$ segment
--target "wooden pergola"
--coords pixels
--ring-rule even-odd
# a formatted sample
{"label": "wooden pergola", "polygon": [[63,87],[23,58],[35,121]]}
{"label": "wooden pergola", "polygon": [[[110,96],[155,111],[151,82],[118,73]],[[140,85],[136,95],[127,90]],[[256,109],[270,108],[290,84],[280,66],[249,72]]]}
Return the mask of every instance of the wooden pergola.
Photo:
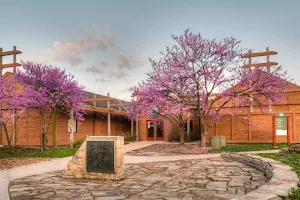
{"label": "wooden pergola", "polygon": [[[108,128],[108,136],[112,135],[111,134],[111,114],[115,114],[123,116],[127,116],[127,115],[126,111],[123,111],[122,108],[123,107],[128,104],[124,103],[121,103],[121,100],[119,100],[119,103],[112,103],[110,102],[117,99],[110,97],[110,95],[111,94],[107,93],[107,97],[96,97],[96,94],[94,94],[94,98],[88,98],[84,99],[84,102],[93,102],[93,105],[85,105],[83,110],[95,112],[106,113],[108,118],[107,122]],[[105,108],[101,107],[97,107],[97,102],[102,102],[105,101],[107,102],[107,107]],[[131,127],[131,133],[133,133],[133,125]],[[112,107],[118,107],[118,109],[117,110]],[[133,121],[131,119],[131,123],[133,124]]]}

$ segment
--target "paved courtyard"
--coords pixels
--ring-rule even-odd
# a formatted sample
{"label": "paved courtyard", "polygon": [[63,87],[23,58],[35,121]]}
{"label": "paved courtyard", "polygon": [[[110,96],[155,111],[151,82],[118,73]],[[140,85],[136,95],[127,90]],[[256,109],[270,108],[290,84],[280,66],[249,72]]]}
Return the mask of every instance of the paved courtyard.
{"label": "paved courtyard", "polygon": [[88,180],[63,179],[61,171],[46,173],[27,177],[10,182],[9,190],[11,195],[11,200],[22,199],[54,199],[58,200],[69,199],[93,199],[97,200],[122,199],[165,199],[174,200],[181,199],[190,200],[188,199],[218,200],[227,199],[247,193],[257,188],[267,181],[265,176],[259,171],[244,164],[231,160],[226,160],[222,158],[208,158],[210,159],[187,160],[131,164],[125,164],[125,179],[121,181]]}

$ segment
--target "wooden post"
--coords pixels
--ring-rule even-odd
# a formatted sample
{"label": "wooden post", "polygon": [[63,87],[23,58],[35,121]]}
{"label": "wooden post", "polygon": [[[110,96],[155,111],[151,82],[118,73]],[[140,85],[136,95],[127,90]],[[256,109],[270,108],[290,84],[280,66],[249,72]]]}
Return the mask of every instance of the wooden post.
{"label": "wooden post", "polygon": [[273,146],[276,147],[276,116],[273,116],[272,120],[273,118],[272,122],[273,120]]}
{"label": "wooden post", "polygon": [[248,114],[248,139],[250,142],[252,138],[251,129],[251,123],[250,125],[251,121],[251,116],[252,115]]}
{"label": "wooden post", "polygon": [[57,147],[57,123],[58,113],[57,109],[54,109],[53,122],[53,149],[56,149]]}
{"label": "wooden post", "polygon": [[[96,107],[96,101],[93,101],[93,106]],[[96,98],[96,94],[94,94],[93,97]]]}
{"label": "wooden post", "polygon": [[[139,119],[137,114],[136,121],[136,141],[139,141],[140,137],[139,139]],[[138,102],[138,98],[137,96],[137,100]]]}
{"label": "wooden post", "polygon": [[[249,60],[249,70],[251,70],[252,60],[252,58],[250,55]],[[252,51],[252,50],[249,49],[248,53],[251,55]]]}
{"label": "wooden post", "polygon": [[136,120],[136,141],[139,141],[139,121],[137,120],[139,120],[137,115]]}
{"label": "wooden post", "polygon": [[187,121],[187,130],[188,142],[190,139],[190,119],[191,115],[190,110],[188,110],[187,117],[188,118]]}
{"label": "wooden post", "polygon": [[133,128],[134,130],[134,122],[131,118],[130,122],[131,120],[131,134],[133,137],[134,132]]}
{"label": "wooden post", "polygon": [[[13,117],[12,132],[12,141],[14,149],[16,145],[16,133],[17,135],[16,130],[16,111],[17,110],[13,109]],[[15,65],[17,63],[16,60],[16,54],[13,54],[13,64]],[[14,65],[13,70],[14,75],[16,72],[16,68]],[[14,90],[16,90],[16,83],[14,80]],[[16,46],[13,46],[13,51],[16,51]]]}
{"label": "wooden post", "polygon": [[73,148],[74,140],[74,134],[73,125],[74,115],[73,108],[71,108],[70,115],[70,147]]}
{"label": "wooden post", "polygon": [[[3,63],[2,56],[3,49],[1,47],[0,50],[0,65],[1,67]],[[2,78],[2,72],[3,70],[0,66],[0,78]]]}
{"label": "wooden post", "polygon": [[97,113],[93,112],[93,136],[95,136],[96,120],[96,114]]}
{"label": "wooden post", "polygon": [[289,122],[290,121],[289,118],[291,117],[287,116],[287,145],[290,146],[290,135]]}
{"label": "wooden post", "polygon": [[[2,53],[3,49],[1,47],[0,49],[0,65],[1,67],[3,63],[2,62]],[[2,144],[2,124],[0,124],[0,144]],[[2,78],[2,69],[0,66],[0,78]]]}
{"label": "wooden post", "polygon": [[295,134],[296,136],[296,132],[295,119],[295,112],[293,112],[292,115],[292,127],[293,137],[293,141],[296,141]]}
{"label": "wooden post", "polygon": [[[108,117],[108,121],[107,119],[108,127],[108,136],[112,135],[111,134],[111,114],[109,110]],[[107,108],[110,108],[110,102],[108,99],[107,104]],[[108,98],[110,95],[108,92],[107,94]]]}
{"label": "wooden post", "polygon": [[[267,54],[267,63],[271,62],[270,61],[270,56],[271,55]],[[270,65],[268,65],[267,68],[267,72],[270,73]],[[269,47],[267,47],[266,50],[266,52],[269,52]]]}
{"label": "wooden post", "polygon": [[[21,66],[21,64],[16,62],[16,54],[19,54],[23,52],[17,50],[15,45],[14,47],[13,45],[13,51],[2,52],[4,51],[2,50],[4,49],[0,48],[0,78],[2,78],[3,68],[6,68],[13,67],[13,71],[14,73],[16,72],[16,68],[17,66]],[[15,116],[16,112],[16,110],[14,109],[11,111],[13,112],[13,116],[12,133],[12,144],[14,148],[16,146],[17,136],[16,129],[17,131],[16,124],[16,120],[17,120]],[[11,56],[9,55],[13,55],[13,63],[5,64],[3,64],[3,56]],[[2,143],[2,125],[0,125],[0,143]]]}
{"label": "wooden post", "polygon": [[231,116],[231,140],[234,141],[234,116]]}

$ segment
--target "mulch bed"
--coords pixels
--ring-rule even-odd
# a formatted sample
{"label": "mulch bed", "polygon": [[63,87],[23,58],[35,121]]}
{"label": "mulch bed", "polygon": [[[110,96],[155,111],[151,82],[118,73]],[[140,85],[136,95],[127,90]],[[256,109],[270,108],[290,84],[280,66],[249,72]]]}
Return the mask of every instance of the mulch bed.
{"label": "mulch bed", "polygon": [[0,170],[9,169],[26,165],[37,163],[43,161],[48,161],[52,159],[50,158],[3,158],[5,159],[0,159]]}
{"label": "mulch bed", "polygon": [[186,144],[182,145],[176,144],[156,144],[150,146],[131,151],[126,153],[127,155],[138,156],[166,156],[173,155],[192,154],[207,154],[209,149],[215,148],[213,147],[200,147],[199,144]]}

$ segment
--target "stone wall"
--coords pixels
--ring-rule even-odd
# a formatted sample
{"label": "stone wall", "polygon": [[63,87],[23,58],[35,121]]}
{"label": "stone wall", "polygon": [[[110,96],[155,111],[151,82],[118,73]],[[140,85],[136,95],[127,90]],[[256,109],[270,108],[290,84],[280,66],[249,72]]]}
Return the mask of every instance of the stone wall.
{"label": "stone wall", "polygon": [[221,156],[225,158],[233,159],[246,164],[259,170],[263,172],[269,180],[266,184],[263,185],[259,188],[247,194],[233,200],[246,200],[250,199],[271,200],[280,200],[284,197],[287,197],[290,192],[298,187],[299,180],[296,174],[291,167],[280,162],[270,159],[257,156],[242,154],[226,153]]}
{"label": "stone wall", "polygon": [[[72,159],[64,169],[63,172],[63,177],[66,178],[85,178],[92,179],[115,180],[119,180],[124,178],[124,137],[122,136],[91,136],[87,138],[87,139],[81,146]],[[114,152],[115,150],[114,159],[114,172],[116,172],[112,174],[106,173],[86,172],[86,145],[87,141],[114,141]]]}
{"label": "stone wall", "polygon": [[290,146],[288,149],[289,153],[290,152],[300,153],[300,143],[297,143],[296,146]]}

